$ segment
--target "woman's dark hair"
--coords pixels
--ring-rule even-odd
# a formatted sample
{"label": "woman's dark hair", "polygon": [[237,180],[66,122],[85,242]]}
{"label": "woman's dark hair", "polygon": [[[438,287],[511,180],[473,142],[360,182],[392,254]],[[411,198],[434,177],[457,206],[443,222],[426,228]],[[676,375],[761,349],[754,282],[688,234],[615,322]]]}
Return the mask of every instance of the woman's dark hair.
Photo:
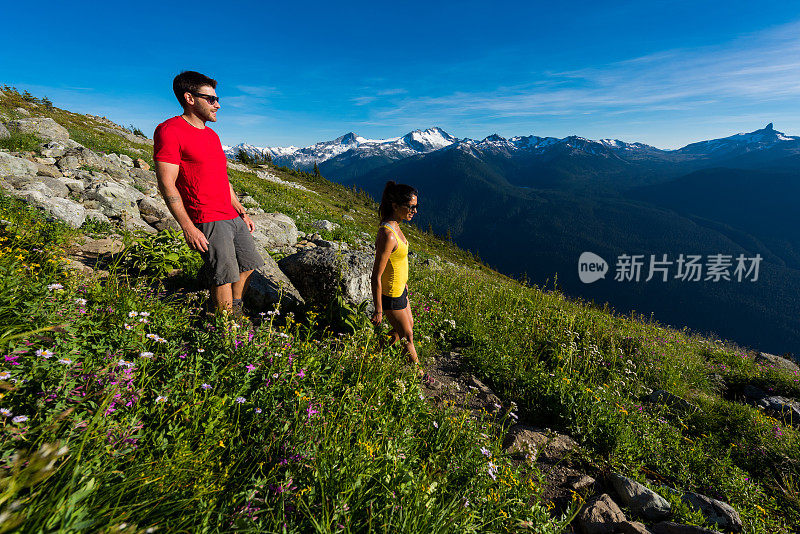
{"label": "woman's dark hair", "polygon": [[410,185],[402,184],[397,184],[393,181],[388,181],[385,186],[382,196],[379,211],[381,220],[386,220],[393,214],[393,208],[392,204],[406,204],[410,202],[413,196],[418,196],[417,190]]}

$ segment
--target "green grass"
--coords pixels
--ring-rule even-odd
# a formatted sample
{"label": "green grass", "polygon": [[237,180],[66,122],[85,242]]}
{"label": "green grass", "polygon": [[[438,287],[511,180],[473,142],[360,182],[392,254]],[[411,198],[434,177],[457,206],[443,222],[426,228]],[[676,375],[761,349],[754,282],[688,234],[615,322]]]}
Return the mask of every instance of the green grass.
{"label": "green grass", "polygon": [[4,466],[0,507],[28,531],[141,531],[152,527],[161,531],[330,532],[351,531],[460,532],[513,531],[521,520],[538,526],[540,532],[558,532],[561,528],[538,498],[540,474],[534,469],[515,467],[500,451],[501,435],[455,410],[434,411],[421,397],[418,383],[396,349],[381,349],[372,328],[344,337],[321,337],[312,312],[303,324],[268,314],[260,325],[237,325],[222,318],[211,324],[200,318],[201,301],[164,299],[156,279],[113,273],[107,280],[89,282],[60,270],[60,247],[75,237],[64,226],[43,221],[37,213],[10,199],[2,199],[0,217],[11,221],[0,238],[0,317],[4,325],[0,339],[4,353],[1,407],[12,413],[2,417],[0,460]]}
{"label": "green grass", "polygon": [[[493,385],[501,396],[517,403],[526,420],[566,430],[581,441],[599,467],[619,470],[636,478],[648,477],[680,490],[699,492],[731,503],[741,514],[748,532],[785,532],[800,522],[800,502],[797,483],[800,472],[800,434],[791,426],[766,415],[755,408],[725,399],[710,375],[720,374],[724,383],[769,381],[778,392],[797,396],[799,377],[793,374],[757,366],[752,355],[738,348],[662,327],[643,318],[626,318],[566,299],[560,294],[521,286],[475,270],[459,267],[436,271],[415,269],[413,302],[418,302],[417,315],[430,316],[431,332],[447,331],[444,320],[455,321],[451,336],[468,344],[465,354],[475,371]],[[654,389],[665,389],[698,404],[701,410],[693,414],[684,414],[644,402],[644,395]],[[692,522],[689,514],[678,519]]]}
{"label": "green grass", "polygon": [[0,139],[0,148],[11,151],[24,152],[33,152],[37,151],[39,146],[42,142],[42,140],[33,134],[10,131],[10,137]]}

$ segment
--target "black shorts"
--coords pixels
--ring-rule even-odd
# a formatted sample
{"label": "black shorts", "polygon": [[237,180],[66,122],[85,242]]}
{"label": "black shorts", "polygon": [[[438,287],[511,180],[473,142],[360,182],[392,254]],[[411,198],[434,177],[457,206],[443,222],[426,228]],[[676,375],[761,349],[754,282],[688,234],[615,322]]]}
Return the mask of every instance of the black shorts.
{"label": "black shorts", "polygon": [[240,216],[233,219],[216,221],[196,224],[208,240],[208,252],[200,252],[204,262],[202,277],[209,285],[217,286],[237,282],[240,277],[240,273],[256,269],[265,264],[256,248],[256,244],[246,224]]}
{"label": "black shorts", "polygon": [[381,295],[382,308],[385,310],[401,310],[405,309],[408,305],[407,288],[405,288],[402,294],[398,297],[393,297],[385,295]]}

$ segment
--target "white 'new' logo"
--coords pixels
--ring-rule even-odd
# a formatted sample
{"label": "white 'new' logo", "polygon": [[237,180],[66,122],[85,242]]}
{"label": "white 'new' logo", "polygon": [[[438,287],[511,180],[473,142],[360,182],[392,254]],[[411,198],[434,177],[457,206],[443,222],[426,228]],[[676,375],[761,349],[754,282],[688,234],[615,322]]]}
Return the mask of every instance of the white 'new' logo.
{"label": "white 'new' logo", "polygon": [[603,258],[591,252],[584,252],[579,256],[578,269],[578,274],[582,283],[592,283],[600,279],[605,277],[608,271],[608,264]]}

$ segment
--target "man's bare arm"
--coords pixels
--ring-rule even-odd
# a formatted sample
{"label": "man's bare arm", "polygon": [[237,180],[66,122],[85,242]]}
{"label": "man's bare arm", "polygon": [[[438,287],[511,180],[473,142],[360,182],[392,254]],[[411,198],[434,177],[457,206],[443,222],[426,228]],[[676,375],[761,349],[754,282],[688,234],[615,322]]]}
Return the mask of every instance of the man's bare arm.
{"label": "man's bare arm", "polygon": [[163,197],[168,208],[182,229],[184,234],[185,239],[190,248],[198,251],[205,252],[208,250],[208,242],[205,236],[193,223],[187,213],[175,183],[178,177],[179,165],[164,162],[156,161],[156,173],[159,189]]}

